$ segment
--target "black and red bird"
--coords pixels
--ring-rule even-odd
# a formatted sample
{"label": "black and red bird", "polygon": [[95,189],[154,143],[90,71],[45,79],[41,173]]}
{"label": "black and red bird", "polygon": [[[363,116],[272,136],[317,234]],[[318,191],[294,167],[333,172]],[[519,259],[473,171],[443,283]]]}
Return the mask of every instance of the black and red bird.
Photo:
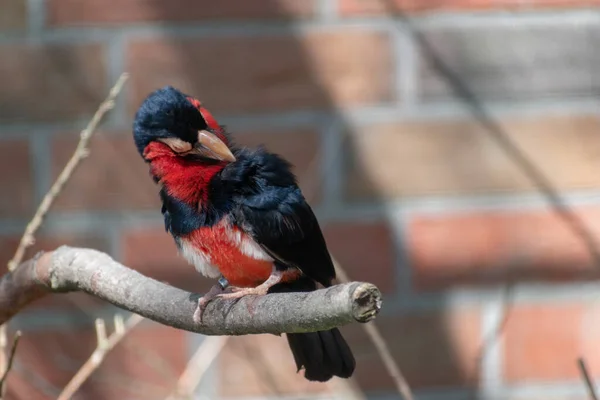
{"label": "black and red bird", "polygon": [[[207,277],[225,279],[226,285],[216,284],[199,302],[193,319],[200,324],[203,308],[214,297],[237,298],[250,294],[261,295],[273,292],[314,291],[318,283],[328,288],[335,277],[335,270],[317,219],[298,186],[290,164],[282,158],[261,148],[252,150],[235,146],[230,136],[200,102],[172,87],[168,86],[151,93],[140,106],[134,120],[134,139],[138,151],[149,165],[154,181],[161,186],[160,192],[165,228],[173,237],[181,254],[201,273]],[[354,372],[355,362],[352,352],[337,328],[327,331],[287,334],[288,342],[299,370],[305,368],[305,378],[312,381],[326,381],[335,376],[347,378]]]}

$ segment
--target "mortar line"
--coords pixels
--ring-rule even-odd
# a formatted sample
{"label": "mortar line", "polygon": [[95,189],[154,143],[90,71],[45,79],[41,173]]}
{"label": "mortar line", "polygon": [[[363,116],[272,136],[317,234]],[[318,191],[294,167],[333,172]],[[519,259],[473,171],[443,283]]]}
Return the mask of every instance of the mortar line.
{"label": "mortar line", "polygon": [[339,18],[338,13],[337,7],[336,0],[318,0],[317,5],[317,14],[321,22],[322,21],[330,21],[335,20]]}
{"label": "mortar line", "polygon": [[319,175],[317,179],[321,180],[322,206],[330,208],[338,207],[342,200],[342,183],[344,180],[344,176],[342,143],[343,127],[336,121],[332,120],[320,129],[320,138],[322,146],[319,163]]}
{"label": "mortar line", "polygon": [[416,55],[416,44],[403,29],[391,29],[390,34],[392,39],[393,51],[393,57],[395,77],[395,84],[394,101],[407,112],[414,110],[417,101],[418,89],[418,72],[416,65],[418,58]]}
{"label": "mortar line", "polygon": [[496,290],[497,295],[484,302],[482,309],[481,330],[482,356],[480,368],[478,392],[481,399],[485,399],[492,398],[502,387],[502,348],[504,345],[500,330],[506,311],[502,291]]}
{"label": "mortar line", "polygon": [[[271,21],[267,23],[263,21],[225,21],[217,22],[202,20],[187,24],[175,21],[171,22],[167,21],[159,27],[154,24],[137,24],[101,27],[57,27],[47,30],[44,40],[86,40],[119,32],[129,35],[133,38],[153,37],[169,35],[180,36],[217,36],[242,35],[249,36],[275,34],[334,30],[342,28],[355,28],[381,30],[400,23],[392,16],[384,15],[380,16],[366,16],[311,20],[283,21]],[[508,13],[495,11],[461,12],[443,12],[412,15],[411,20],[421,29],[454,27],[463,29],[505,27],[513,29],[520,26],[539,27],[558,25],[567,25],[580,26],[586,24],[594,25],[600,22],[600,17],[594,9],[581,9],[571,10],[557,9],[544,12],[540,9],[529,12],[523,10],[516,13]],[[319,4],[318,14],[333,14],[326,0],[324,4]],[[8,34],[8,38],[16,39],[19,38]]]}
{"label": "mortar line", "polygon": [[386,213],[386,219],[390,229],[393,233],[392,238],[394,245],[394,253],[395,257],[394,270],[394,277],[396,285],[396,291],[403,298],[410,296],[414,293],[413,277],[410,256],[410,250],[408,245],[409,225],[409,215],[397,209],[389,209]]}
{"label": "mortar line", "polygon": [[27,14],[28,18],[27,22],[28,28],[28,36],[31,38],[40,37],[44,31],[45,26],[47,17],[46,16],[46,2],[43,0],[26,0]]}
{"label": "mortar line", "polygon": [[[274,113],[241,114],[237,113],[221,113],[218,117],[232,130],[241,132],[267,128],[287,128],[320,126],[333,118],[356,129],[378,124],[429,121],[434,120],[439,123],[447,121],[467,121],[472,119],[468,112],[460,102],[446,101],[419,104],[419,107],[409,110],[397,105],[367,105],[342,107],[334,109],[312,110],[299,109]],[[518,118],[541,117],[551,114],[555,116],[588,115],[599,116],[600,101],[592,96],[586,98],[568,98],[539,101],[532,103],[521,103],[513,101],[485,103],[487,111],[496,118]],[[0,127],[3,137],[23,135],[34,129],[42,131],[47,135],[68,130],[81,130],[89,120],[85,116],[72,121],[57,123],[0,123]]]}
{"label": "mortar line", "polygon": [[122,227],[116,226],[109,226],[105,229],[105,233],[108,237],[109,251],[110,251],[109,255],[115,260],[119,262],[125,262],[124,258],[123,237]]}
{"label": "mortar line", "polygon": [[44,196],[50,188],[53,179],[52,174],[52,147],[50,139],[45,135],[37,131],[33,131],[29,137],[30,151],[30,165],[32,169],[33,198],[34,206],[37,207],[41,202]]}
{"label": "mortar line", "polygon": [[[521,193],[516,194],[480,196],[468,195],[462,196],[416,197],[378,203],[358,204],[339,204],[331,202],[314,208],[319,220],[337,222],[346,220],[365,221],[382,221],[399,212],[404,221],[408,221],[415,216],[443,216],[448,214],[482,212],[495,212],[504,213],[537,211],[544,212],[551,212],[542,195]],[[160,226],[162,222],[154,210],[129,210],[109,211],[55,211],[48,216],[45,226],[50,229],[64,231],[85,231],[113,225],[124,226],[131,224],[140,224],[144,226]],[[567,205],[575,208],[600,205],[600,190],[574,191],[562,194]],[[0,235],[23,223],[22,219],[5,218],[0,225]]]}
{"label": "mortar line", "polygon": [[[120,34],[115,34],[108,40],[107,57],[107,70],[108,84],[112,85],[119,77],[125,70],[125,65],[126,39],[124,35]],[[121,92],[115,100],[115,106],[109,114],[106,122],[109,126],[120,127],[125,127],[128,120],[127,109],[127,100],[130,92],[129,85],[125,84]]]}

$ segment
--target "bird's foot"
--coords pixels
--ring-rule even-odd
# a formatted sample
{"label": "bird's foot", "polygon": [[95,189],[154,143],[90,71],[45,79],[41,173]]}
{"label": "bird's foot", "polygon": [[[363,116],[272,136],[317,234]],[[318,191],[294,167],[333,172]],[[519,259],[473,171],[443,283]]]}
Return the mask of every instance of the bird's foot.
{"label": "bird's foot", "polygon": [[261,296],[267,294],[269,289],[281,281],[284,275],[284,273],[275,269],[274,270],[266,281],[254,288],[229,287],[228,290],[229,293],[222,293],[217,296],[224,299],[238,299],[248,295],[256,295]]}
{"label": "bird's foot", "polygon": [[263,295],[267,294],[269,287],[264,287],[261,285],[253,288],[233,287],[229,288],[228,293],[223,293],[218,295],[219,298],[228,299],[238,299],[245,296],[250,295]]}
{"label": "bird's foot", "polygon": [[198,305],[194,313],[193,319],[196,324],[201,324],[204,310],[209,302],[215,298],[230,299],[239,299],[248,295],[255,295],[259,296],[267,294],[270,288],[280,282],[284,277],[284,272],[276,270],[274,266],[272,273],[266,281],[254,288],[250,288],[230,286],[228,281],[224,278],[219,279],[219,283],[215,285],[202,297],[198,301]]}
{"label": "bird's foot", "polygon": [[198,300],[198,304],[193,316],[193,321],[197,324],[202,324],[202,317],[204,310],[209,302],[213,299],[219,296],[229,290],[233,289],[225,279],[221,278],[218,283],[213,286],[207,293]]}

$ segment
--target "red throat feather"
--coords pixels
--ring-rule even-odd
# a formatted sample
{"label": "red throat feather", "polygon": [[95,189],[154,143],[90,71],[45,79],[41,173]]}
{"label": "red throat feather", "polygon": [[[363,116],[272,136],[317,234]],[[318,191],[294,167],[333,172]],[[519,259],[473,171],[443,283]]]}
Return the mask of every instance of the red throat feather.
{"label": "red throat feather", "polygon": [[144,157],[150,161],[150,166],[151,174],[160,180],[159,181],[166,189],[170,195],[190,205],[196,206],[208,203],[208,187],[212,178],[225,167],[225,163],[208,164],[182,158],[173,153],[171,149],[165,144],[158,142],[153,142],[148,145],[144,151]]}

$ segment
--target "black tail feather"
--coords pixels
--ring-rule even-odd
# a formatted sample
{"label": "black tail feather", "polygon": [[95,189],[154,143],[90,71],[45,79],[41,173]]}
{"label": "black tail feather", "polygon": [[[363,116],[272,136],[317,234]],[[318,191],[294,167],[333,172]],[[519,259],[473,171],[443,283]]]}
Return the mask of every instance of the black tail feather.
{"label": "black tail feather", "polygon": [[[330,330],[306,333],[292,333],[286,334],[289,346],[292,352],[298,371],[305,368],[305,376],[306,380],[324,382],[335,376],[348,379],[353,373],[355,368],[355,360],[351,350],[338,329],[334,328]],[[316,283],[309,278],[303,277],[298,280],[279,284],[271,288],[270,292],[276,292],[311,291],[316,290]]]}
{"label": "black tail feather", "polygon": [[344,378],[348,378],[353,374],[355,366],[355,360],[349,347],[341,335],[338,328],[331,329],[333,330],[308,333],[301,333],[287,334],[288,343],[293,354],[298,371],[303,368],[305,369],[305,378],[311,381],[318,381],[322,382],[327,381],[334,376]]}

